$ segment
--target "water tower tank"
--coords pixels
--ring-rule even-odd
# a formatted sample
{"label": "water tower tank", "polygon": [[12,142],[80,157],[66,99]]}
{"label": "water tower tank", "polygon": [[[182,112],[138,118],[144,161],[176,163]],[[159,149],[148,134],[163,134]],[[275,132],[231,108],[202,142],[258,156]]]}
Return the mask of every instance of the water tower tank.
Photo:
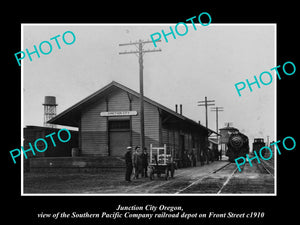
{"label": "water tower tank", "polygon": [[43,105],[50,105],[57,106],[56,101],[56,97],[54,96],[45,96],[44,103]]}

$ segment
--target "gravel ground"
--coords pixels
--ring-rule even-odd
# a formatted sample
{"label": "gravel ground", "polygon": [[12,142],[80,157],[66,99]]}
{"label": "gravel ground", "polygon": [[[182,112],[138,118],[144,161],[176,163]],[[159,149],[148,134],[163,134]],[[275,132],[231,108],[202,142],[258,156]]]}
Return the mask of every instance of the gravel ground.
{"label": "gravel ground", "polygon": [[[87,173],[88,172],[68,173],[60,173],[56,172],[46,173],[24,173],[24,194],[39,194],[43,193],[56,194],[62,194],[66,193],[73,194],[141,194],[154,193],[158,194],[177,193],[196,193],[200,194],[209,193],[217,193],[231,173],[236,168],[235,164],[230,164],[214,174],[213,172],[229,163],[226,161],[218,161],[199,167],[193,167],[176,170],[173,178],[166,181],[163,177],[155,177],[152,181],[148,178],[132,179],[132,182],[129,183],[125,181],[125,171],[111,171]],[[223,189],[221,193],[273,193],[274,189],[274,178],[268,174],[262,173],[257,166],[245,166],[243,173],[235,173]]]}

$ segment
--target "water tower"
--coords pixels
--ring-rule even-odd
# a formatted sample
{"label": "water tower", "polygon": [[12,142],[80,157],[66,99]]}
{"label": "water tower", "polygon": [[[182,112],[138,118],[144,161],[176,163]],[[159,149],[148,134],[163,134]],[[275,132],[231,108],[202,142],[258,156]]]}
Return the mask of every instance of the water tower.
{"label": "water tower", "polygon": [[45,96],[44,103],[44,126],[47,127],[54,127],[56,126],[48,123],[46,122],[56,116],[56,105],[57,107],[56,101],[56,97],[54,96]]}

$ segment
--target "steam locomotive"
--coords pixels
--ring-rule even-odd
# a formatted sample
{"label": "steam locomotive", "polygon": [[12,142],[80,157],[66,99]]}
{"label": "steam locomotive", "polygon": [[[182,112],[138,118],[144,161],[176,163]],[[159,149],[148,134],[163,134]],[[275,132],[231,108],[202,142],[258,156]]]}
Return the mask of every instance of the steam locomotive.
{"label": "steam locomotive", "polygon": [[228,147],[226,155],[229,157],[229,161],[231,162],[235,162],[234,160],[239,157],[244,156],[242,157],[246,157],[246,154],[249,154],[249,141],[248,137],[244,134],[238,131],[236,131],[230,135],[228,140],[227,147]]}

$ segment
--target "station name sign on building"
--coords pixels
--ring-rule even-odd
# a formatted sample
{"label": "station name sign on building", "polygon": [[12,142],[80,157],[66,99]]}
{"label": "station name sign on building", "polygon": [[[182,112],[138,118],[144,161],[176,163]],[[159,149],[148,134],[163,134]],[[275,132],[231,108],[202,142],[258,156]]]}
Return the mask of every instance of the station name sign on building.
{"label": "station name sign on building", "polygon": [[112,111],[110,112],[102,112],[101,111],[100,116],[105,117],[121,116],[136,116],[138,114],[137,111]]}

